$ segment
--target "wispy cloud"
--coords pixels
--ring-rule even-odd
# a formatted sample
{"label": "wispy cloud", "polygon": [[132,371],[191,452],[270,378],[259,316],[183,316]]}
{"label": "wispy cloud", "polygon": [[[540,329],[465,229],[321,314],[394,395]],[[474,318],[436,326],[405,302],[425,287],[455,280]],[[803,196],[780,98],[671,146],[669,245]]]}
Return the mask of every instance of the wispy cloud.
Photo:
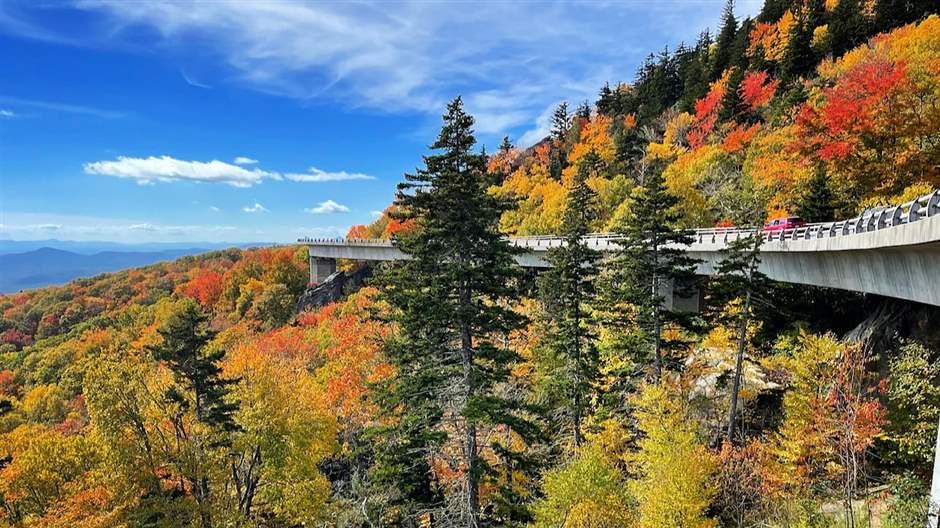
{"label": "wispy cloud", "polygon": [[[629,81],[642,57],[666,44],[674,46],[681,40],[693,41],[699,31],[718,23],[724,0],[665,0],[661,2],[586,2],[564,1],[537,4],[494,2],[479,10],[456,9],[453,3],[414,0],[389,2],[247,2],[239,0],[218,0],[211,2],[131,2],[123,0],[73,0],[78,8],[97,15],[105,30],[85,37],[101,44],[153,46],[155,38],[163,51],[178,56],[181,62],[203,61],[216,77],[248,85],[264,92],[300,99],[329,98],[357,107],[438,115],[449,98],[463,93],[469,110],[477,117],[477,130],[487,135],[528,129],[527,142],[538,132],[532,125],[549,105],[564,98],[572,103],[594,98],[603,81]],[[8,13],[7,29],[34,38],[47,38],[52,29],[44,29],[38,16],[24,17]],[[738,13],[754,14],[759,7],[760,0],[742,0]],[[140,32],[142,26],[156,31]],[[29,24],[16,24],[27,17]]]}
{"label": "wispy cloud", "polygon": [[242,156],[238,156],[232,161],[237,165],[253,165],[258,163],[258,160],[247,157]]}
{"label": "wispy cloud", "polygon": [[7,109],[0,109],[0,117],[11,118],[16,116],[16,114],[14,111]]}
{"label": "wispy cloud", "polygon": [[217,213],[221,212],[221,210],[219,207],[213,206],[209,206],[209,210],[212,212]]}
{"label": "wispy cloud", "polygon": [[95,241],[107,240],[134,243],[163,241],[222,242],[253,242],[266,241],[291,242],[295,238],[290,228],[277,229],[271,232],[264,230],[259,237],[255,223],[240,227],[232,225],[216,224],[186,224],[162,223],[154,220],[98,217],[36,213],[21,213],[4,211],[4,225],[0,226],[5,236],[17,240],[42,240],[53,236],[57,239]]}
{"label": "wispy cloud", "polygon": [[200,82],[196,80],[187,74],[184,70],[180,69],[179,71],[182,78],[188,85],[199,88],[204,89],[211,89],[210,85]]}
{"label": "wispy cloud", "polygon": [[310,208],[305,208],[304,211],[312,214],[325,214],[346,213],[350,212],[350,208],[344,205],[338,203],[332,200],[327,200],[319,203],[317,206]]}
{"label": "wispy cloud", "polygon": [[54,112],[63,113],[85,115],[108,119],[117,119],[127,117],[125,113],[101,109],[96,107],[36,100],[0,95],[0,104],[25,107]]}
{"label": "wispy cloud", "polygon": [[297,182],[333,182],[359,180],[374,180],[375,177],[361,173],[351,173],[344,171],[328,172],[315,167],[311,167],[308,173],[290,173],[284,174],[284,178]]}
{"label": "wispy cloud", "polygon": [[252,206],[246,206],[241,209],[247,213],[265,213],[270,211],[259,203],[255,202]]}

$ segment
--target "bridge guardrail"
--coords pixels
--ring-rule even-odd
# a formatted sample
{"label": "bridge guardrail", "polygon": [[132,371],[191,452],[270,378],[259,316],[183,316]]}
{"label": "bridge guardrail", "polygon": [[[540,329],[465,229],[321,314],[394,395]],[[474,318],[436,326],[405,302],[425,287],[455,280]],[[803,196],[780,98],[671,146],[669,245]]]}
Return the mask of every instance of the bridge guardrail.
{"label": "bridge guardrail", "polygon": [[[815,223],[791,229],[766,232],[761,227],[761,233],[766,241],[801,240],[843,236],[885,229],[918,221],[922,219],[940,215],[940,189],[900,205],[871,208],[854,218],[833,222]],[[757,231],[757,227],[696,228],[694,236],[698,243],[725,243],[751,235]],[[298,243],[343,246],[390,247],[394,244],[388,239],[326,238],[305,238],[298,239]],[[560,246],[563,242],[559,237],[548,235],[537,235],[510,238],[514,245],[534,249],[547,249]],[[586,236],[595,247],[608,247],[619,239],[618,235],[611,233],[593,233]]]}

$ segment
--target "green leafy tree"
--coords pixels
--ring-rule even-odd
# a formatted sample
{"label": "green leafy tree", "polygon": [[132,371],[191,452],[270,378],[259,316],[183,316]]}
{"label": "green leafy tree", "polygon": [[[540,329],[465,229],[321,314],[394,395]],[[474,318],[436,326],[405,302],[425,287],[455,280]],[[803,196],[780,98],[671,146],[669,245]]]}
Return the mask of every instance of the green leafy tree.
{"label": "green leafy tree", "polygon": [[583,439],[582,423],[589,409],[598,376],[598,357],[588,304],[595,295],[595,281],[600,253],[589,246],[585,238],[591,224],[597,217],[596,194],[588,185],[587,179],[602,166],[602,160],[594,151],[579,161],[578,169],[568,194],[562,229],[563,245],[549,249],[548,262],[552,267],[540,277],[541,296],[546,315],[546,334],[541,348],[544,356],[540,366],[545,370],[543,377],[553,400],[566,416],[566,426],[562,429],[572,431],[574,446],[581,446]]}
{"label": "green leafy tree", "polygon": [[461,483],[447,499],[452,502],[463,526],[481,527],[480,484],[493,470],[481,457],[480,434],[483,428],[509,427],[525,437],[532,429],[520,415],[520,404],[499,393],[518,357],[496,340],[522,325],[524,319],[508,307],[518,296],[516,284],[521,272],[514,260],[515,249],[498,232],[498,220],[509,205],[486,193],[486,157],[474,152],[473,118],[465,113],[459,96],[449,104],[442,129],[430,155],[424,157],[425,167],[405,176],[396,198],[401,220],[415,222],[415,230],[395,239],[395,245],[411,258],[394,264],[382,276],[383,297],[391,309],[390,319],[397,325],[398,335],[385,346],[386,357],[397,368],[398,376],[378,389],[377,401],[392,424],[374,432],[379,443],[374,477],[379,485],[399,487],[401,494],[394,502],[409,512],[432,512],[435,493],[429,478],[430,458],[454,435]]}

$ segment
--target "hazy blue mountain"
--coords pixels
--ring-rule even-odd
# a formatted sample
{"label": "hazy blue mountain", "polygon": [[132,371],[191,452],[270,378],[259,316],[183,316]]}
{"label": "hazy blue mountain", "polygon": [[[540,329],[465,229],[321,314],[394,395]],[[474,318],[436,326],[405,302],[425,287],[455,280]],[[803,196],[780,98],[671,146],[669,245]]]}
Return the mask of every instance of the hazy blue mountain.
{"label": "hazy blue mountain", "polygon": [[242,248],[268,246],[270,243],[255,242],[251,243],[186,242],[174,243],[137,243],[131,244],[103,241],[77,241],[49,239],[45,240],[0,240],[0,255],[6,254],[30,252],[43,248],[58,249],[84,255],[92,255],[104,252],[155,252],[189,250],[199,248],[204,251],[234,247]]}
{"label": "hazy blue mountain", "polygon": [[26,289],[62,284],[77,278],[146,265],[162,261],[174,260],[179,257],[207,252],[207,248],[190,248],[167,249],[156,251],[104,251],[91,254],[84,254],[48,247],[43,247],[28,252],[7,254],[0,254],[0,293],[8,293]]}

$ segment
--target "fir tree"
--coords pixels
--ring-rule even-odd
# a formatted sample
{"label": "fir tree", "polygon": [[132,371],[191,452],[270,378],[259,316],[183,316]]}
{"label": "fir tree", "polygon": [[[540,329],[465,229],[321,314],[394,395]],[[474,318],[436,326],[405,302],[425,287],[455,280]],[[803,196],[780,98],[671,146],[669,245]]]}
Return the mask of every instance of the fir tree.
{"label": "fir tree", "polygon": [[400,220],[414,221],[415,230],[395,239],[395,245],[411,259],[394,263],[379,277],[384,299],[390,309],[390,319],[398,329],[397,337],[387,343],[384,354],[399,372],[395,378],[377,389],[376,400],[391,424],[374,431],[378,442],[374,478],[377,485],[402,491],[395,500],[404,513],[442,511],[434,503],[441,500],[430,480],[430,457],[450,441],[456,442],[464,481],[458,496],[443,496],[459,508],[461,526],[481,527],[480,485],[493,469],[480,458],[480,428],[508,427],[528,439],[536,432],[519,414],[524,406],[500,393],[518,357],[496,341],[524,323],[522,318],[507,306],[517,299],[516,283],[521,273],[514,260],[515,249],[497,232],[499,217],[509,206],[486,192],[486,158],[474,152],[473,118],[464,112],[460,97],[450,103],[433,153],[424,157],[425,167],[405,176],[405,182],[400,184],[396,200]]}
{"label": "fir tree", "polygon": [[567,147],[566,142],[568,134],[571,128],[572,120],[568,110],[567,102],[562,102],[556,108],[552,117],[552,126],[550,135],[552,142],[552,147],[549,168],[550,174],[555,180],[560,180],[562,172],[567,166]]}
{"label": "fir tree", "polygon": [[555,109],[552,118],[551,138],[558,143],[563,144],[566,140],[568,132],[571,127],[571,115],[569,114],[567,102],[562,101]]}
{"label": "fir tree", "polygon": [[783,82],[788,83],[793,82],[800,78],[805,76],[813,71],[818,61],[812,46],[813,27],[806,17],[799,15],[790,31],[786,49],[783,56],[780,67],[780,77]]}
{"label": "fir tree", "polygon": [[722,16],[722,25],[716,40],[716,46],[710,69],[710,80],[713,81],[718,79],[722,74],[732,63],[732,52],[737,34],[737,21],[733,12],[734,4],[733,0],[727,0]]}
{"label": "fir tree", "polygon": [[682,79],[683,86],[679,104],[682,111],[690,112],[694,111],[694,102],[706,94],[709,88],[708,71],[709,49],[711,45],[711,38],[707,31],[701,34],[687,64],[683,70]]}
{"label": "fir tree", "polygon": [[[165,363],[177,381],[166,393],[167,400],[176,406],[177,412],[171,417],[178,445],[187,445],[186,454],[179,462],[179,471],[191,482],[193,498],[198,502],[202,525],[207,528],[212,526],[211,508],[209,502],[211,498],[209,450],[231,446],[230,434],[239,429],[233,418],[239,404],[227,400],[232,387],[239,380],[223,378],[219,363],[224,355],[224,350],[210,350],[209,345],[215,334],[208,329],[206,316],[195,301],[186,300],[159,331],[163,342],[148,348],[154,358]],[[191,411],[197,422],[207,428],[208,434],[197,432],[184,416]]]}
{"label": "fir tree", "polygon": [[500,145],[499,150],[502,153],[507,153],[513,149],[514,145],[510,141],[509,136],[504,136]]}
{"label": "fir tree", "polygon": [[830,15],[830,20],[828,25],[829,39],[831,46],[831,51],[834,57],[840,57],[847,51],[863,43],[869,35],[870,23],[860,0],[840,0]]}
{"label": "fir tree", "polygon": [[575,114],[577,118],[584,119],[591,119],[591,109],[590,105],[586,99],[577,107]]}
{"label": "fir tree", "polygon": [[809,181],[807,191],[798,204],[796,209],[796,213],[807,222],[827,222],[835,220],[836,215],[834,201],[834,196],[828,185],[828,179],[824,168],[821,164],[816,170],[811,180]]}
{"label": "fir tree", "polygon": [[[759,271],[760,261],[760,248],[765,238],[759,226],[747,236],[729,242],[716,269],[716,278],[713,282],[714,290],[712,300],[716,305],[717,315],[714,322],[734,324],[737,334],[735,369],[733,374],[731,396],[726,437],[729,442],[733,442],[736,423],[743,364],[747,341],[747,328],[754,316],[754,308],[756,301],[764,302],[764,296],[770,289],[769,279]],[[730,313],[726,310],[728,303],[733,301],[741,303],[739,309]]]}
{"label": "fir tree", "polygon": [[664,338],[664,328],[673,325],[691,329],[693,321],[686,315],[669,307],[662,293],[671,286],[674,292],[687,293],[693,286],[696,260],[688,256],[682,247],[693,242],[692,232],[679,226],[680,215],[676,208],[680,200],[667,191],[662,173],[663,167],[658,164],[649,169],[643,180],[629,212],[614,231],[619,237],[618,248],[605,264],[602,293],[609,323],[617,328],[640,328],[645,336],[644,350],[638,351],[640,356],[652,355],[654,379],[659,380],[662,374],[664,353],[680,345],[678,341]]}
{"label": "fir tree", "polygon": [[589,247],[585,238],[597,214],[596,194],[588,185],[587,178],[598,173],[603,163],[599,156],[593,151],[579,161],[578,170],[569,190],[562,229],[563,245],[549,250],[548,261],[551,267],[539,278],[542,303],[546,314],[546,336],[540,348],[542,377],[550,398],[566,417],[562,430],[571,430],[574,446],[579,447],[583,441],[583,420],[589,410],[598,375],[598,355],[594,345],[595,335],[590,323],[591,316],[588,307],[595,294],[595,280],[600,253]]}

